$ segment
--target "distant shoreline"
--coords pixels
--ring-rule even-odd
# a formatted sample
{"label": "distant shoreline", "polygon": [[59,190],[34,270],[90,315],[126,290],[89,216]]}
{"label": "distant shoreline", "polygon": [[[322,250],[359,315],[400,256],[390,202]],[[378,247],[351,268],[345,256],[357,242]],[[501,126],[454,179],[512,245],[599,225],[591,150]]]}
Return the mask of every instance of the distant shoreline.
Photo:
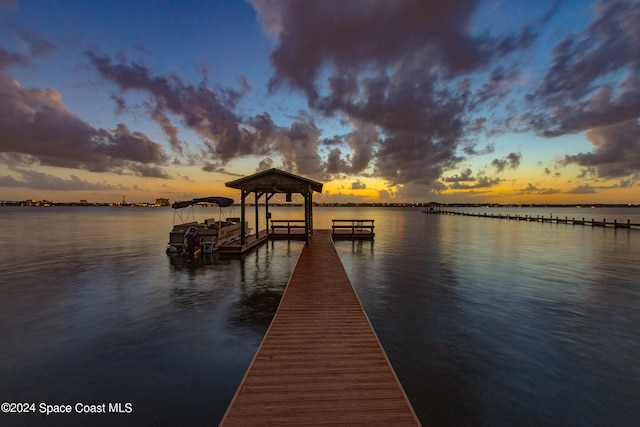
{"label": "distant shoreline", "polygon": [[[606,204],[602,203],[568,204],[528,204],[464,203],[441,203],[432,202],[428,203],[313,203],[313,207],[341,207],[354,208],[361,207],[390,208],[399,207],[420,208],[429,207],[452,208],[460,207],[487,208],[602,208],[639,208],[640,204]],[[0,201],[0,207],[6,206],[21,207],[144,207],[148,208],[171,207],[168,205],[159,205],[155,203],[139,202],[141,203],[112,203],[108,202],[96,203],[64,202],[38,201]],[[305,205],[298,203],[270,203],[269,207],[302,207]],[[246,206],[254,206],[254,204],[247,203]],[[232,206],[240,206],[239,202]],[[259,206],[264,206],[264,203],[260,203]]]}

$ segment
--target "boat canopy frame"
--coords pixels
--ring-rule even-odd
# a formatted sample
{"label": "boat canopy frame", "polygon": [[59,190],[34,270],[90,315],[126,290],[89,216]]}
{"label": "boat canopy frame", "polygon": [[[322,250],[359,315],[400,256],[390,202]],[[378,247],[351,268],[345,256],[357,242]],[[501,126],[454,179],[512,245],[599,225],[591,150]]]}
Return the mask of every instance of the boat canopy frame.
{"label": "boat canopy frame", "polygon": [[191,200],[174,202],[171,207],[174,209],[180,209],[188,207],[192,205],[200,203],[205,204],[215,204],[221,207],[226,207],[231,206],[234,202],[234,200],[229,198],[216,196],[210,196],[212,197],[195,198]]}
{"label": "boat canopy frame", "polygon": [[[191,200],[174,202],[171,206],[174,210],[174,226],[176,216],[180,219],[181,223],[188,223],[190,218],[194,221],[196,221],[193,206],[201,204],[205,205],[209,204],[218,205],[220,212],[220,216],[222,216],[222,208],[232,206],[235,201],[231,198],[215,196],[211,196],[209,197],[195,198]],[[190,208],[188,211],[185,219],[182,214],[181,209]]]}

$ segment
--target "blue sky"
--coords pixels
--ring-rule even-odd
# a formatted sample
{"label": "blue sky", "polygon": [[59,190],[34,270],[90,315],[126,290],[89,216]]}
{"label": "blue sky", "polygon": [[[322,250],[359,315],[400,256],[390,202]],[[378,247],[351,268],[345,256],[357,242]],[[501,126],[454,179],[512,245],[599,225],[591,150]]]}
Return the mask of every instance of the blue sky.
{"label": "blue sky", "polygon": [[268,167],[278,167],[325,183],[325,191],[315,201],[340,201],[524,203],[640,203],[640,28],[640,6],[637,1],[392,1],[292,1],[278,0],[178,2],[172,1],[109,2],[0,0],[0,201],[29,199],[111,201],[149,201],[162,197],[174,200],[211,195],[237,196],[223,183]]}

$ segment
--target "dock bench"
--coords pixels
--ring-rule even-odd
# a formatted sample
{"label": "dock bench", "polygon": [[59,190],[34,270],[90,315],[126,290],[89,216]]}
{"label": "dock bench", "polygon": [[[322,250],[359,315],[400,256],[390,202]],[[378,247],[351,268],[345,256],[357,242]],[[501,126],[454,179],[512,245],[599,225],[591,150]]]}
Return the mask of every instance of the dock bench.
{"label": "dock bench", "polygon": [[374,219],[332,219],[332,238],[345,238],[366,239],[373,238],[374,234]]}
{"label": "dock bench", "polygon": [[275,233],[277,229],[286,229],[288,234],[291,234],[291,229],[305,229],[305,220],[271,220],[271,233]]}

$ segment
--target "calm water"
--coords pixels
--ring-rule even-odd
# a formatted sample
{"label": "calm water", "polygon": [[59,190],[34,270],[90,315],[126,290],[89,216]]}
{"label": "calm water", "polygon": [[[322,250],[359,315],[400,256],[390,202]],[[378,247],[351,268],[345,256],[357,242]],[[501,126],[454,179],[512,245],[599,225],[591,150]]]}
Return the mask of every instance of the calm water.
{"label": "calm water", "polygon": [[[328,229],[331,219],[375,219],[375,242],[337,242],[343,264],[423,425],[637,425],[640,411],[640,230],[620,230],[454,216],[424,215],[418,209],[315,208],[315,227]],[[163,253],[173,216],[170,209],[107,208],[4,208],[0,208],[2,240],[0,247],[0,400],[56,404],[131,402],[132,414],[90,415],[0,415],[0,424],[102,424],[210,425],[219,422],[259,344],[301,250],[302,243],[281,241],[266,244],[237,261],[206,258],[196,265],[173,262]],[[640,222],[640,210],[570,209],[517,209],[516,214],[534,214]],[[302,209],[272,209],[274,219],[302,218]],[[486,212],[507,213],[507,209],[490,209]]]}

